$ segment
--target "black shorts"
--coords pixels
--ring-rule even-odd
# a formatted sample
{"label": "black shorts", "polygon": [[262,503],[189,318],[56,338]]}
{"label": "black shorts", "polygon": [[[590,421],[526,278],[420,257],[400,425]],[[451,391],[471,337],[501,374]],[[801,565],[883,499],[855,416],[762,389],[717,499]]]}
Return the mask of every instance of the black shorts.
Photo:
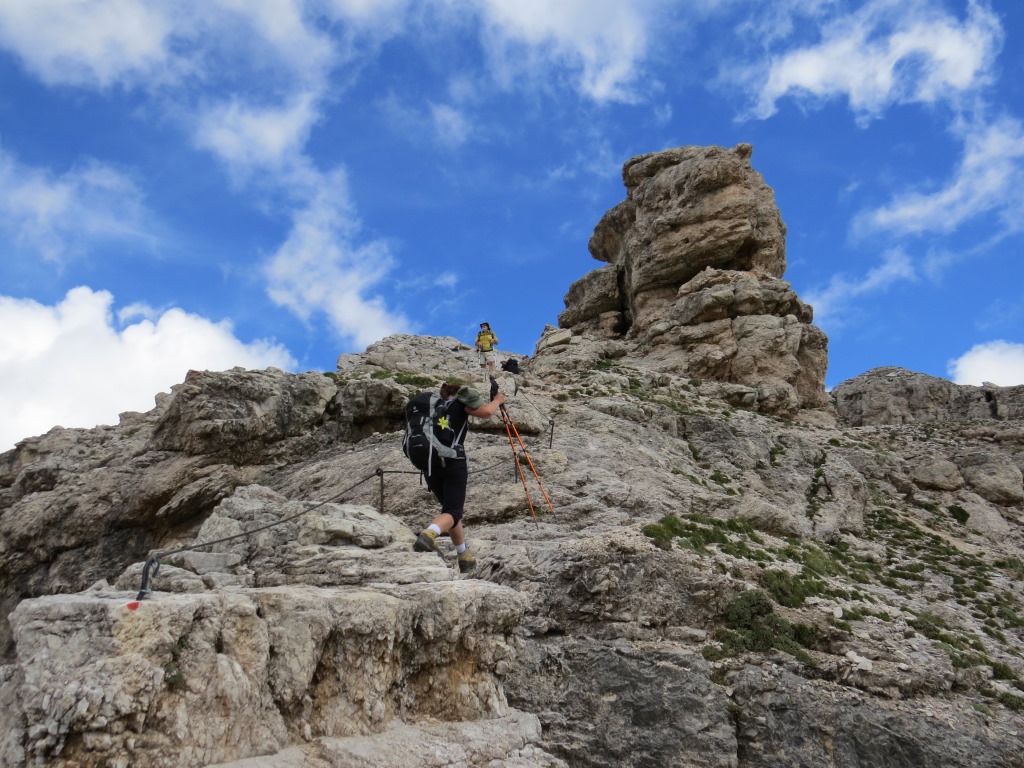
{"label": "black shorts", "polygon": [[436,461],[433,465],[431,475],[426,478],[427,486],[442,505],[442,513],[446,513],[452,516],[456,525],[462,520],[468,479],[468,464],[466,459],[447,459],[443,468]]}

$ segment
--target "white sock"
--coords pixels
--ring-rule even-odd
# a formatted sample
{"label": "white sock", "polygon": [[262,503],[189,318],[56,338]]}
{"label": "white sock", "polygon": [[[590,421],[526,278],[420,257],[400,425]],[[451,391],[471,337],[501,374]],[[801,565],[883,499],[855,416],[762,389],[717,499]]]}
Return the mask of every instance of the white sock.
{"label": "white sock", "polygon": [[440,527],[435,524],[430,524],[427,529],[431,531],[437,535],[441,535],[442,531]]}
{"label": "white sock", "polygon": [[464,542],[463,544],[457,545],[455,549],[456,549],[457,554],[461,554],[465,552],[467,550],[467,546]]}

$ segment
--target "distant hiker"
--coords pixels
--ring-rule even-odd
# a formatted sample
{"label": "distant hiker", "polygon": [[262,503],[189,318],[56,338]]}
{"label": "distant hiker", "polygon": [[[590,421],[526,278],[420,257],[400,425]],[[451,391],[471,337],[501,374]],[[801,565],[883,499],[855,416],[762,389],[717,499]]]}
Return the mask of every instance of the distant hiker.
{"label": "distant hiker", "polygon": [[476,338],[475,346],[480,352],[482,357],[481,368],[486,368],[488,375],[493,375],[494,371],[494,354],[493,349],[499,342],[497,336],[491,329],[488,322],[482,322],[480,325],[480,330]]}
{"label": "distant hiker", "polygon": [[403,449],[414,465],[424,473],[428,488],[441,504],[441,512],[418,536],[413,546],[414,551],[440,553],[436,539],[446,532],[455,546],[460,572],[467,573],[475,569],[476,559],[467,546],[462,522],[468,477],[467,459],[463,444],[467,429],[468,417],[490,418],[504,402],[504,395],[496,394],[489,403],[475,388],[447,382],[440,386],[440,395],[422,393],[412,398],[406,408],[407,426]]}

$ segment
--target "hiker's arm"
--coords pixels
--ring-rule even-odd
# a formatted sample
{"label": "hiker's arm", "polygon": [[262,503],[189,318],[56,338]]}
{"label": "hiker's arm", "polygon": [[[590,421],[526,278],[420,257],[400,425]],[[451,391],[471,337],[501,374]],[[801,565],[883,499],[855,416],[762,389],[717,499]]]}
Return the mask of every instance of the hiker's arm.
{"label": "hiker's arm", "polygon": [[498,393],[493,400],[478,408],[466,408],[465,411],[468,415],[480,418],[490,418],[499,408],[505,401],[504,394]]}

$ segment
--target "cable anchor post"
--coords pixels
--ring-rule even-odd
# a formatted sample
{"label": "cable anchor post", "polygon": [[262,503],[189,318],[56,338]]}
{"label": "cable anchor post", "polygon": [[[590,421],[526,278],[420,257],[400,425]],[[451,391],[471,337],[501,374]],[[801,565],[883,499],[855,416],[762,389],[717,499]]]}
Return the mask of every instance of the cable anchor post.
{"label": "cable anchor post", "polygon": [[[140,590],[136,598],[137,602],[143,600],[152,591],[149,585],[151,575],[154,577],[158,574],[160,565],[157,559],[151,557],[146,562],[143,569]],[[151,567],[153,568],[152,573],[149,572]]]}
{"label": "cable anchor post", "polygon": [[384,470],[379,466],[374,473],[379,477],[379,511],[381,515],[384,515],[384,497],[385,493],[384,480]]}

